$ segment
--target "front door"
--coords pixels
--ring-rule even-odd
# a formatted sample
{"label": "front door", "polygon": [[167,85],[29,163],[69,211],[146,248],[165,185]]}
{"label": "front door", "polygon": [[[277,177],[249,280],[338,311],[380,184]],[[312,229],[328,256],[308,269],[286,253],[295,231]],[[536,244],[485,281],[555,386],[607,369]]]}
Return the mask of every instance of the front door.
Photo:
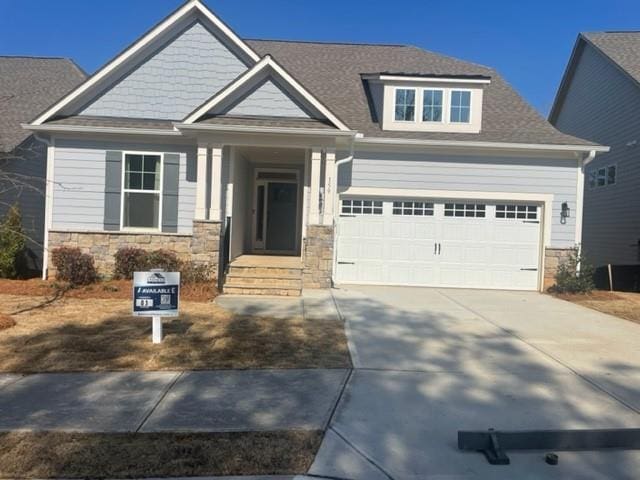
{"label": "front door", "polygon": [[298,172],[280,171],[265,171],[261,169],[257,171],[254,193],[254,203],[253,248],[256,253],[295,254],[297,250],[298,200],[299,195],[298,186]]}

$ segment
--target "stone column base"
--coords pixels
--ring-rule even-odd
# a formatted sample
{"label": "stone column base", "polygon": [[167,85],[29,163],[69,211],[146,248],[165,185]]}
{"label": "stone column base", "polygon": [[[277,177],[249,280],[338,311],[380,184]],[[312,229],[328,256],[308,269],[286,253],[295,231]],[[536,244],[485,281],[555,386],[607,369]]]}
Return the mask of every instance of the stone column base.
{"label": "stone column base", "polygon": [[332,284],[333,253],[334,231],[333,226],[317,225],[309,225],[307,228],[307,235],[304,242],[303,259],[303,288],[312,289],[316,289],[331,288]]}
{"label": "stone column base", "polygon": [[543,285],[543,289],[546,290],[556,284],[555,277],[558,270],[558,267],[569,259],[574,250],[573,248],[547,248],[545,250],[544,274]]}

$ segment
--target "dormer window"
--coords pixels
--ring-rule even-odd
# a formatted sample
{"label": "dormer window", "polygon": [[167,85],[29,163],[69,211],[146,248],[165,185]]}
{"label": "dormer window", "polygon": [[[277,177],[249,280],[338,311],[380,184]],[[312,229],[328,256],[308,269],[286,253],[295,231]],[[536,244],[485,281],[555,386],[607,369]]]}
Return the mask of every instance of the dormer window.
{"label": "dormer window", "polygon": [[425,122],[441,122],[443,119],[443,90],[429,89],[425,89],[423,92],[423,101],[422,120]]}
{"label": "dormer window", "polygon": [[479,133],[482,128],[483,95],[486,87],[491,81],[490,77],[481,75],[454,76],[448,77],[436,74],[419,76],[413,75],[379,73],[381,74],[363,74],[363,79],[368,82],[372,103],[383,130],[413,132]]}
{"label": "dormer window", "polygon": [[469,123],[471,116],[471,91],[465,90],[452,90],[451,93],[450,121],[453,123]]}
{"label": "dormer window", "polygon": [[399,89],[396,90],[395,99],[395,120],[400,121],[413,122],[415,119],[415,97],[416,91],[413,89]]}

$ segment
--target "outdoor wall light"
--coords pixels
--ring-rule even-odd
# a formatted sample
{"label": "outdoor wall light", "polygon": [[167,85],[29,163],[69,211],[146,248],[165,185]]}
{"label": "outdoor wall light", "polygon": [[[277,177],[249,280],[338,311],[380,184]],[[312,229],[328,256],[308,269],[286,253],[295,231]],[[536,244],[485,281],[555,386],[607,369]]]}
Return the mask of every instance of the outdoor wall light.
{"label": "outdoor wall light", "polygon": [[561,208],[561,224],[566,224],[566,218],[570,218],[571,212],[567,202],[563,202]]}

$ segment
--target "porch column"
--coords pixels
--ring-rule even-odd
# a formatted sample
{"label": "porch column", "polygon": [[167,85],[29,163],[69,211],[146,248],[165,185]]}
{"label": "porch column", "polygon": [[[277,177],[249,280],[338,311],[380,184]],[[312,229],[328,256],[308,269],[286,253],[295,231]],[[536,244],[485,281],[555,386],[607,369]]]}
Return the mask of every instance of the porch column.
{"label": "porch column", "polygon": [[223,149],[221,145],[218,145],[211,148],[211,191],[210,206],[209,219],[213,221],[221,221],[221,204],[222,182],[222,153]]}
{"label": "porch column", "polygon": [[197,166],[196,191],[195,220],[206,220],[208,216],[208,209],[206,200],[207,180],[207,146],[198,146],[197,153]]}
{"label": "porch column", "polygon": [[331,148],[327,148],[325,154],[324,202],[323,215],[323,225],[333,225],[334,207],[334,192],[336,183],[335,178],[336,174],[335,161],[336,158],[335,149]]}
{"label": "porch column", "polygon": [[225,198],[225,217],[231,217],[233,214],[233,197],[235,178],[235,150],[234,146],[229,148],[228,169],[228,178],[226,187]]}
{"label": "porch column", "polygon": [[320,148],[313,147],[311,151],[311,180],[310,193],[309,216],[309,225],[316,225],[320,223],[320,213],[319,209],[320,203],[320,182],[321,174],[322,152]]}

